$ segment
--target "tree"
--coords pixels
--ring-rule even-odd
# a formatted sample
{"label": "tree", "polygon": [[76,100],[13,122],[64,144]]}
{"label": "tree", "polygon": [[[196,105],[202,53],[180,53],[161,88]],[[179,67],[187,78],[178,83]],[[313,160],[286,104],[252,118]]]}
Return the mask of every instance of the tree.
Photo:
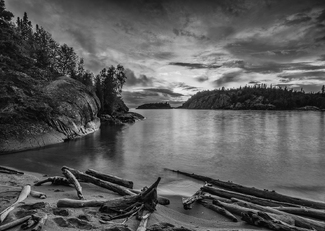
{"label": "tree", "polygon": [[323,85],[321,90],[323,95],[325,94],[325,85]]}
{"label": "tree", "polygon": [[77,60],[77,56],[73,48],[68,46],[67,44],[64,44],[60,46],[58,50],[57,62],[57,66],[56,67],[59,73],[63,75],[66,75],[71,76],[75,74],[76,70],[76,66],[77,66],[76,62]]}

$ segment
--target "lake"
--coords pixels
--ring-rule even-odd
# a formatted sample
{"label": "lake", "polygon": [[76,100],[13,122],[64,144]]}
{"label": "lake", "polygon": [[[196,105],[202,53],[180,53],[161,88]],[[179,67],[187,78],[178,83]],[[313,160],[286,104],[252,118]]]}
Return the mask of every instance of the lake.
{"label": "lake", "polygon": [[194,193],[202,184],[189,178],[170,172],[166,168],[187,171],[241,184],[260,188],[273,190],[292,195],[325,201],[325,113],[316,111],[246,111],[220,110],[191,110],[176,109],[172,110],[135,110],[147,118],[134,124],[120,127],[104,126],[98,131],[85,137],[72,141],[34,150],[0,156],[0,165],[5,165],[28,171],[38,172],[50,175],[60,175],[61,167],[65,165],[82,170],[91,168],[135,181],[135,188],[140,188],[155,181],[158,176],[162,176],[162,182],[159,188],[162,194],[188,196]]}

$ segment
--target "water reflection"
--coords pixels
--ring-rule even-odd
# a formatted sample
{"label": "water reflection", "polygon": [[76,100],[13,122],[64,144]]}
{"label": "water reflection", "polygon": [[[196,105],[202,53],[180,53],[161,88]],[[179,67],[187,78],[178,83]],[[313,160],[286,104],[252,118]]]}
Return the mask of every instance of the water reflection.
{"label": "water reflection", "polygon": [[324,113],[314,112],[272,111],[227,111],[197,110],[139,110],[147,119],[128,126],[120,127],[103,126],[100,131],[78,140],[41,149],[8,155],[0,156],[1,164],[7,165],[31,171],[37,171],[51,175],[60,173],[61,165],[66,165],[83,170],[91,168],[121,176],[135,181],[138,188],[149,184],[159,176],[163,177],[161,189],[170,192],[171,189],[183,190],[183,194],[196,191],[190,184],[185,184],[184,177],[175,174],[164,170],[164,168],[179,169],[256,187],[274,189],[279,191],[296,195],[309,197],[320,200],[325,200],[325,175],[323,170],[325,166],[325,132]]}

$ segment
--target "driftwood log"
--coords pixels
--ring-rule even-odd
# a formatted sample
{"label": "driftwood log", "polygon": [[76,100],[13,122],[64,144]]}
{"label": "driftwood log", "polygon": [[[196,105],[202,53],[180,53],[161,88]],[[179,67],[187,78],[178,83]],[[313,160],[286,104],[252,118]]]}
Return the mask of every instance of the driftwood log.
{"label": "driftwood log", "polygon": [[54,177],[50,177],[46,179],[39,181],[33,185],[35,186],[39,186],[45,183],[49,182],[53,184],[54,185],[59,185],[70,186],[70,184],[71,184],[69,180],[64,177],[58,176],[52,176]]}
{"label": "driftwood log", "polygon": [[264,206],[276,207],[280,206],[293,207],[298,207],[300,206],[289,203],[280,202],[268,199],[260,198],[254,196],[246,195],[239,193],[229,191],[210,186],[206,184],[201,189],[202,191],[228,199],[235,198],[241,199],[246,201]]}
{"label": "driftwood log", "polygon": [[[243,207],[236,204],[230,204],[215,200],[214,199],[213,204],[224,208],[230,212],[237,215],[242,215],[242,213],[246,213],[251,212],[256,213],[260,212],[259,210],[250,208]],[[289,216],[267,213],[268,215],[272,216],[272,218],[276,219],[289,224],[291,225],[295,225],[295,223],[294,219]]]}
{"label": "driftwood log", "polygon": [[[325,231],[325,222],[319,221],[314,220],[299,216],[287,213],[270,207],[266,207],[262,206],[236,199],[232,199],[236,202],[236,205],[248,208],[257,210],[262,212],[266,212],[269,214],[276,214],[280,216],[284,216],[289,217],[294,220],[294,224],[295,226],[309,229],[314,229],[320,231]],[[217,203],[218,204],[223,203],[221,202]]]}
{"label": "driftwood log", "polygon": [[24,173],[25,172],[18,171],[7,167],[1,166],[0,167],[0,172],[3,173],[12,174],[23,175]]}
{"label": "driftwood log", "polygon": [[85,182],[91,183],[98,186],[108,189],[117,193],[122,196],[129,195],[135,195],[135,193],[134,193],[127,188],[119,185],[102,180],[84,173],[75,169],[64,166],[62,169],[66,169],[70,171],[78,180],[82,180]]}
{"label": "driftwood log", "polygon": [[0,231],[2,231],[10,229],[23,223],[27,221],[31,218],[31,215],[29,215],[22,218],[18,219],[17,219],[13,221],[6,224],[0,226]]}
{"label": "driftwood log", "polygon": [[41,231],[46,222],[48,217],[47,214],[44,214],[39,220],[35,227],[34,228],[33,227],[31,231]]}
{"label": "driftwood log", "polygon": [[101,173],[97,171],[90,169],[88,169],[85,173],[87,174],[103,180],[106,181],[119,185],[124,186],[124,187],[132,189],[133,187],[133,182],[125,179],[119,178],[119,177],[108,174]]}
{"label": "driftwood log", "polygon": [[135,215],[136,214],[142,214],[142,211],[148,211],[151,213],[155,211],[156,204],[158,203],[157,198],[157,187],[161,179],[160,176],[150,187],[145,189],[144,191],[137,195],[131,196],[127,196],[123,198],[119,198],[108,201],[103,204],[100,209],[100,212],[107,213],[115,213],[115,215],[108,218],[108,220],[118,219],[123,218],[127,218]]}
{"label": "driftwood log", "polygon": [[216,186],[233,191],[254,196],[267,199],[288,203],[304,206],[317,209],[325,209],[325,202],[316,201],[288,196],[283,194],[277,193],[274,191],[263,190],[255,188],[249,187],[244,186],[230,182],[227,182],[200,175],[195,174],[193,173],[189,173],[181,171],[168,169],[169,170],[189,177],[206,182],[210,183]]}
{"label": "driftwood log", "polygon": [[62,171],[65,177],[69,180],[71,184],[73,184],[77,192],[77,195],[79,199],[84,199],[84,197],[82,193],[82,188],[80,184],[76,178],[68,169],[62,168]]}
{"label": "driftwood log", "polygon": [[151,214],[151,212],[146,210],[145,209],[142,213],[142,217],[141,215],[140,220],[141,220],[138,227],[136,231],[146,231],[147,225],[148,219],[149,221],[149,217]]}
{"label": "driftwood log", "polygon": [[197,201],[200,200],[204,199],[202,198],[204,193],[203,194],[202,190],[198,190],[197,192],[190,197],[188,198],[182,198],[183,208],[186,210],[188,210],[192,208],[192,204]]}
{"label": "driftwood log", "polygon": [[286,207],[275,207],[273,208],[287,213],[303,216],[307,216],[307,217],[319,219],[325,221],[325,210],[321,210],[309,208],[303,207],[298,208]]}
{"label": "driftwood log", "polygon": [[205,207],[210,209],[226,217],[234,222],[237,222],[238,220],[235,216],[224,208],[222,207],[220,207],[216,205],[214,205],[206,201],[200,201],[200,205],[201,204]]}
{"label": "driftwood log", "polygon": [[307,229],[290,225],[286,223],[276,219],[263,212],[247,212],[242,214],[242,220],[243,220],[252,225],[260,227],[264,227],[272,230],[287,231],[309,231],[312,229]]}
{"label": "driftwood log", "polygon": [[23,186],[19,196],[17,200],[11,205],[4,210],[0,213],[0,223],[2,223],[5,219],[11,210],[13,210],[15,206],[16,205],[21,202],[25,200],[27,198],[31,191],[31,187],[30,185],[27,185]]}

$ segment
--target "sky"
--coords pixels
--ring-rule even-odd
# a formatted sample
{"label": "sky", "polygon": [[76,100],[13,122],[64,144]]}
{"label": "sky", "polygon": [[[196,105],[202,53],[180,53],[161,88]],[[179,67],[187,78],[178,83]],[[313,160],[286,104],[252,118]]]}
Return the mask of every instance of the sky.
{"label": "sky", "polygon": [[61,44],[65,43],[74,48],[77,54],[85,59],[85,67],[96,74],[105,67],[120,64],[126,69],[127,81],[123,89],[123,99],[130,108],[146,103],[168,101],[173,106],[179,106],[192,95],[199,91],[220,88],[235,88],[246,85],[263,84],[299,89],[303,87],[306,92],[318,92],[325,83],[325,0],[319,0],[22,0],[6,0],[7,9],[21,17],[25,11],[34,25],[38,24],[50,32],[55,40]]}

